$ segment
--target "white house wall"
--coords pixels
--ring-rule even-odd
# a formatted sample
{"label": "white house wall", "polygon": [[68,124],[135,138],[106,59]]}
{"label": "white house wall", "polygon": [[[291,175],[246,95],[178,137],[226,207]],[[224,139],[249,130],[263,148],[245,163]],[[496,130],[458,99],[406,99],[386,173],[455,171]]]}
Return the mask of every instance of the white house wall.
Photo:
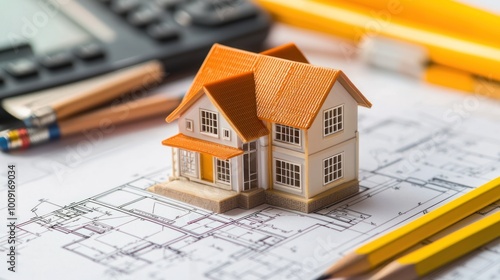
{"label": "white house wall", "polygon": [[[357,109],[358,106],[356,102],[340,83],[337,81],[332,88],[330,93],[326,99],[311,127],[307,132],[308,134],[308,151],[309,155],[319,152],[332,146],[355,137],[357,129],[358,110]],[[328,109],[335,107],[342,104],[344,105],[343,130],[337,132],[331,135],[324,137],[324,127],[323,112]]]}
{"label": "white house wall", "polygon": [[[357,163],[358,157],[357,144],[357,139],[356,137],[342,143],[326,149],[318,153],[309,156],[308,161],[308,167],[309,174],[307,174],[309,190],[309,198],[319,194],[343,183],[357,178]],[[343,177],[327,185],[324,185],[324,170],[323,160],[332,156],[339,154],[339,153],[343,153],[343,159],[342,163],[343,173]]]}
{"label": "white house wall", "polygon": [[[203,95],[185,112],[181,115],[178,122],[179,132],[188,136],[204,140],[220,144],[233,147],[238,148],[238,137],[236,133],[231,126],[224,117],[206,95]],[[218,137],[214,137],[204,134],[200,133],[200,109],[204,109],[209,111],[216,112],[218,115],[219,124],[218,131]],[[222,133],[223,129],[228,129],[230,132],[230,141],[222,139]],[[193,121],[193,131],[186,130],[186,120],[188,119]]]}
{"label": "white house wall", "polygon": [[[220,144],[237,148],[241,148],[241,142],[235,131],[206,95],[203,95],[185,112],[181,116],[178,121],[179,132],[185,135],[196,138]],[[205,184],[210,185],[229,190],[240,191],[243,185],[242,172],[242,156],[238,156],[230,159],[231,167],[231,185],[219,184],[215,183],[211,184],[208,182],[201,180],[199,153],[197,159],[197,175],[196,177],[180,174],[181,176],[188,177],[192,180],[198,182]],[[218,114],[218,120],[219,124],[218,129],[218,137],[214,137],[200,133],[200,109],[204,109]],[[228,129],[230,132],[230,140],[224,140],[222,137],[222,129]],[[192,120],[193,124],[193,131],[186,130],[186,120]],[[216,166],[214,161],[214,181],[216,178]],[[177,163],[179,163],[179,155],[177,152]],[[180,166],[176,166],[177,170],[179,170]]]}

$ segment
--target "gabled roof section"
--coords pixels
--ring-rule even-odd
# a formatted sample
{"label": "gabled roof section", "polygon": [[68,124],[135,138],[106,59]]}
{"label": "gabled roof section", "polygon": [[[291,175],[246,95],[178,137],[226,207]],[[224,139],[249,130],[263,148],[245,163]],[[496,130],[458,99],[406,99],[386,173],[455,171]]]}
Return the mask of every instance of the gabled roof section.
{"label": "gabled roof section", "polygon": [[279,123],[298,128],[307,129],[311,126],[323,103],[338,77],[340,82],[360,106],[371,107],[370,103],[340,70],[331,69],[265,55],[253,53],[216,44],[212,48],[180,105],[166,118],[168,122],[175,120],[190,106],[194,103],[193,99],[197,99],[204,85],[219,81],[240,74],[253,71],[255,86],[255,93],[257,109],[257,117],[262,120]]}
{"label": "gabled roof section", "polygon": [[191,99],[197,95],[202,89],[203,85],[239,74],[253,70],[253,65],[258,54],[253,53],[228,47],[218,44],[214,44],[194,79],[192,85],[186,93],[181,103],[166,119],[167,122],[171,122],[178,118],[186,109],[194,103]]}
{"label": "gabled roof section", "polygon": [[261,121],[257,118],[257,114],[254,77],[253,72],[248,72],[203,85],[205,92],[214,105],[230,124],[244,142],[249,142],[263,136],[268,134],[268,130]]}
{"label": "gabled roof section", "polygon": [[315,118],[334,83],[338,74],[338,70],[312,66],[307,64],[278,59],[266,56],[262,56],[263,59],[259,59],[256,64],[256,75],[257,107],[257,113],[259,118],[267,121],[274,122],[302,129],[308,129],[312,124]]}
{"label": "gabled roof section", "polygon": [[340,70],[339,71],[339,81],[341,84],[355,100],[357,104],[364,107],[371,108],[372,106],[371,102],[363,95],[345,74],[345,73]]}
{"label": "gabled roof section", "polygon": [[305,63],[310,63],[304,55],[296,45],[292,43],[288,43],[262,52],[259,54],[271,56],[288,60]]}

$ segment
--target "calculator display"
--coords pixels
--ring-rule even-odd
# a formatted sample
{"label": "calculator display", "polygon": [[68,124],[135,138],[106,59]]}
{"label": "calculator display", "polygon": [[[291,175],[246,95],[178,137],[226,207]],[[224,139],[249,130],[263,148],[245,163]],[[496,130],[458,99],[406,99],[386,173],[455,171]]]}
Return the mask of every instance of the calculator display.
{"label": "calculator display", "polygon": [[35,54],[48,53],[61,49],[66,49],[90,41],[92,36],[63,13],[59,7],[67,1],[29,0],[16,0],[14,1],[2,1],[0,12],[0,18],[2,22],[7,24],[0,24],[0,50],[11,49],[15,46],[28,43]]}
{"label": "calculator display", "polygon": [[157,61],[161,62],[165,72],[173,74],[197,69],[215,42],[245,50],[256,51],[261,49],[262,44],[268,33],[271,21],[270,16],[249,0],[0,0],[0,129],[2,120],[12,117],[3,109],[4,100],[24,94],[31,94],[88,79],[150,61]]}

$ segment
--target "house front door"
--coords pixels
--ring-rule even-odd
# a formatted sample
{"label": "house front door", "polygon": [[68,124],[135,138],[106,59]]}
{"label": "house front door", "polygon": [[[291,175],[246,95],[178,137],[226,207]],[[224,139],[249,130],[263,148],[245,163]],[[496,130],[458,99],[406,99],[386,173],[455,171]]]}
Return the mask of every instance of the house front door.
{"label": "house front door", "polygon": [[214,182],[213,169],[213,156],[201,153],[200,156],[201,175],[201,179],[205,181],[212,182]]}

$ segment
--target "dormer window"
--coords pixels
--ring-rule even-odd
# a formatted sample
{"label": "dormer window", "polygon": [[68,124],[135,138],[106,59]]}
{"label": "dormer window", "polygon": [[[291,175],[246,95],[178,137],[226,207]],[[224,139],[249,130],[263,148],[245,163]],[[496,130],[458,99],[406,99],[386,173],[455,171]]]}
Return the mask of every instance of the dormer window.
{"label": "dormer window", "polygon": [[217,113],[202,109],[200,109],[200,132],[207,135],[214,137],[218,137],[218,115]]}

